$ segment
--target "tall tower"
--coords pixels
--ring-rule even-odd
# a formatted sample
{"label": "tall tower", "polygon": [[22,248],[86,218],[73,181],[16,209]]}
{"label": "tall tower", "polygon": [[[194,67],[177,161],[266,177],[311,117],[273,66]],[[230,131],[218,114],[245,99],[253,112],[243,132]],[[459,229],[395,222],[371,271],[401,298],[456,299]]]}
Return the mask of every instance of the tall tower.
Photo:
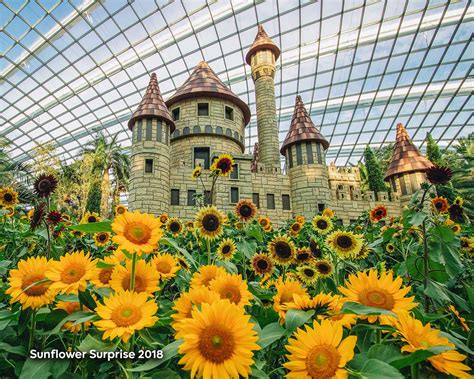
{"label": "tall tower", "polygon": [[262,25],[259,25],[257,35],[254,42],[246,55],[246,61],[251,67],[252,77],[255,84],[256,98],[257,122],[259,146],[259,157],[260,161],[265,167],[266,171],[275,173],[280,171],[280,161],[278,151],[279,146],[278,127],[276,117],[275,87],[274,83],[275,69],[275,62],[280,55],[280,50],[272,41],[264,30]]}
{"label": "tall tower", "polygon": [[170,114],[162,98],[155,73],[153,73],[144,96],[128,123],[128,127],[132,132],[131,161],[131,167],[129,189],[129,205],[132,210],[139,210],[157,215],[168,211],[170,200],[169,170],[170,166],[170,134],[174,131],[175,126]]}
{"label": "tall tower", "polygon": [[426,177],[424,173],[432,164],[429,160],[422,155],[411,141],[403,124],[399,123],[397,129],[396,139],[390,164],[386,172],[384,180],[390,183],[393,191],[398,192],[402,197],[406,195],[411,195],[419,189],[421,184],[426,181]]}
{"label": "tall tower", "polygon": [[301,214],[307,217],[311,217],[319,211],[330,205],[331,198],[328,177],[328,172],[325,160],[325,151],[329,146],[328,142],[315,126],[305,109],[304,104],[300,96],[297,96],[293,115],[290,127],[287,135],[280,150],[281,154],[285,156],[287,171],[290,179],[292,196],[292,208],[294,214]]}

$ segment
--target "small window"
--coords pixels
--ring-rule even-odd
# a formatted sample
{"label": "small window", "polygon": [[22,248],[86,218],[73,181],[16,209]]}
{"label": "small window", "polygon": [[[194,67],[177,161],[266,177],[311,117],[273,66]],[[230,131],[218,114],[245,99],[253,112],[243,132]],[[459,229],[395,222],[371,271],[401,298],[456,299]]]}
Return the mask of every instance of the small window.
{"label": "small window", "polygon": [[316,142],[317,152],[318,163],[321,164],[323,163],[323,157],[322,159],[323,154],[321,150],[321,144],[317,143]]}
{"label": "small window", "polygon": [[267,194],[267,209],[275,209],[275,201],[274,194]]}
{"label": "small window", "polygon": [[179,189],[171,189],[171,205],[179,205]]}
{"label": "small window", "polygon": [[313,164],[314,162],[313,155],[312,144],[311,142],[307,142],[306,145],[307,163],[309,164]]}
{"label": "small window", "polygon": [[139,120],[136,125],[137,129],[137,142],[140,142],[142,139],[142,120]]}
{"label": "small window", "polygon": [[198,103],[197,108],[198,106],[198,116],[209,116],[209,104],[207,103]]}
{"label": "small window", "polygon": [[151,119],[147,119],[146,122],[146,135],[145,137],[146,141],[151,141],[152,139],[152,121]]}
{"label": "small window", "polygon": [[323,212],[324,211],[326,207],[324,203],[318,203],[318,210],[319,212]]}
{"label": "small window", "polygon": [[153,159],[145,159],[145,173],[153,173]]}
{"label": "small window", "polygon": [[283,194],[282,197],[282,206],[283,210],[289,210],[291,209],[290,202],[290,196],[286,194]]}
{"label": "small window", "polygon": [[196,191],[194,190],[188,190],[187,197],[187,205],[190,206],[195,206],[196,204],[196,198],[195,200]]}
{"label": "small window", "polygon": [[342,219],[338,219],[335,221],[335,225],[338,226],[343,226],[343,221]]}
{"label": "small window", "polygon": [[259,193],[253,193],[252,196],[253,203],[255,204],[257,208],[260,208],[260,204]]}
{"label": "small window", "polygon": [[172,110],[172,117],[173,121],[178,121],[180,118],[180,109],[179,107]]}
{"label": "small window", "polygon": [[237,187],[231,187],[230,194],[230,202],[233,204],[237,203],[239,200],[239,188]]}
{"label": "small window", "polygon": [[399,179],[401,190],[401,194],[403,195],[407,195],[407,190],[404,176],[400,176]]}
{"label": "small window", "polygon": [[204,199],[205,205],[210,205],[212,202],[211,196],[211,192],[210,190],[206,190],[204,193]]}
{"label": "small window", "polygon": [[195,147],[194,150],[194,167],[201,166],[205,169],[209,169],[210,165],[210,148],[208,147]]}
{"label": "small window", "polygon": [[234,112],[233,108],[226,106],[225,107],[225,119],[232,120],[233,122],[234,118]]}
{"label": "small window", "polygon": [[291,146],[290,146],[287,151],[288,160],[289,166],[289,168],[292,168],[293,166],[292,148]]}
{"label": "small window", "polygon": [[233,169],[230,174],[230,179],[237,180],[239,179],[239,168],[238,164],[234,164],[233,167]]}
{"label": "small window", "polygon": [[[156,141],[161,142],[162,142],[162,121],[158,120],[157,122],[156,137]],[[165,126],[166,128],[166,123]]]}
{"label": "small window", "polygon": [[353,224],[357,222],[357,219],[350,219],[350,224]]}
{"label": "small window", "polygon": [[297,165],[302,165],[302,153],[301,144],[296,144],[296,155]]}

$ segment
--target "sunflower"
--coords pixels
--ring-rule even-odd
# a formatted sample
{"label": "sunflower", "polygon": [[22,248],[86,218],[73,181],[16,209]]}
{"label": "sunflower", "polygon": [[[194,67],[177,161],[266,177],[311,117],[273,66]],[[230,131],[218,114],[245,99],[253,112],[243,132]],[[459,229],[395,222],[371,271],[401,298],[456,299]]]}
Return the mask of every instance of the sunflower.
{"label": "sunflower", "polygon": [[335,215],[333,210],[329,208],[327,208],[323,210],[322,215],[323,216],[330,218],[334,217],[334,215]]}
{"label": "sunflower", "polygon": [[461,246],[461,250],[466,252],[470,252],[474,250],[474,238],[462,237],[460,238]]}
{"label": "sunflower", "polygon": [[270,226],[270,221],[268,217],[259,217],[258,221],[259,225],[263,228],[266,228],[269,224]]}
{"label": "sunflower", "polygon": [[446,198],[441,196],[440,196],[433,198],[431,201],[432,209],[437,212],[441,213],[445,213],[448,211],[449,205],[449,204]]}
{"label": "sunflower", "polygon": [[453,204],[455,204],[462,207],[464,203],[464,199],[462,197],[458,196],[454,199]]}
{"label": "sunflower", "polygon": [[363,244],[362,240],[359,235],[355,235],[355,234],[349,231],[336,231],[327,236],[326,242],[331,249],[338,255],[343,258],[351,258],[359,253],[361,249]]}
{"label": "sunflower", "polygon": [[187,221],[185,224],[187,230],[189,231],[193,231],[194,229],[194,221]]}
{"label": "sunflower", "polygon": [[53,225],[58,225],[62,220],[62,215],[60,212],[56,211],[51,211],[46,215],[46,219],[48,223],[49,224],[55,226]]}
{"label": "sunflower", "polygon": [[332,295],[324,293],[319,293],[312,298],[307,295],[302,296],[295,294],[293,297],[293,301],[286,304],[284,308],[288,310],[290,309],[303,310],[315,310],[315,314],[318,315],[327,314],[330,305],[333,301],[334,297]]}
{"label": "sunflower", "polygon": [[273,230],[273,226],[270,224],[268,224],[264,229],[263,227],[264,232],[269,233]]}
{"label": "sunflower", "polygon": [[188,292],[182,293],[178,299],[174,303],[173,309],[176,313],[171,315],[173,321],[171,325],[176,329],[175,327],[180,321],[184,319],[191,318],[191,312],[194,306],[199,306],[204,303],[211,304],[215,301],[219,300],[220,298],[218,294],[214,292],[203,286],[198,286],[200,287],[190,288]]}
{"label": "sunflower", "polygon": [[201,377],[204,379],[217,378],[229,378],[248,377],[251,372],[251,367],[254,363],[253,352],[261,348],[256,344],[258,338],[257,333],[254,329],[254,325],[250,321],[250,316],[245,314],[242,308],[224,299],[216,301],[211,304],[203,303],[200,308],[196,307],[191,311],[192,317],[184,319],[179,323],[178,335],[182,336],[183,341],[178,350],[183,356],[178,363],[182,365],[184,370],[191,371],[190,378]]}
{"label": "sunflower", "polygon": [[188,262],[184,258],[180,257],[177,257],[177,261],[181,269],[182,269],[189,272],[190,271],[190,267]]}
{"label": "sunflower", "polygon": [[368,257],[372,250],[368,245],[369,244],[364,243],[362,247],[359,252],[353,256],[354,259],[359,260],[365,259]]}
{"label": "sunflower", "polygon": [[81,231],[75,230],[70,230],[69,233],[74,237],[78,239],[80,239],[85,236],[85,233]]}
{"label": "sunflower", "polygon": [[84,251],[76,251],[62,256],[59,261],[51,261],[48,269],[45,274],[46,278],[52,280],[51,288],[58,291],[63,294],[78,294],[79,291],[85,291],[87,285],[87,281],[91,279],[96,265],[96,261],[91,259],[90,253],[84,254]]}
{"label": "sunflower", "polygon": [[202,168],[199,164],[192,172],[191,177],[194,181],[195,180],[201,176],[202,172]]}
{"label": "sunflower", "polygon": [[196,227],[199,231],[202,236],[207,239],[212,240],[218,237],[223,233],[223,229],[224,215],[214,206],[210,206],[201,209],[196,216]]}
{"label": "sunflower", "polygon": [[80,223],[83,224],[99,222],[100,220],[100,219],[99,215],[95,212],[93,212],[87,211],[82,218]]}
{"label": "sunflower", "polygon": [[209,289],[219,295],[221,299],[227,299],[233,303],[242,307],[250,304],[250,300],[253,300],[253,295],[249,292],[248,287],[246,280],[243,280],[241,275],[226,274],[218,277],[209,284]]}
{"label": "sunflower", "polygon": [[461,325],[466,332],[470,332],[470,328],[468,324],[466,323],[466,319],[460,315],[459,311],[452,305],[449,305],[448,308],[454,315]]}
{"label": "sunflower", "polygon": [[[133,291],[139,293],[144,293],[151,295],[160,290],[158,284],[160,276],[153,266],[143,260],[139,260],[136,262],[135,277],[135,285]],[[110,287],[116,291],[125,290],[131,290],[130,286],[131,282],[132,262],[127,260],[126,266],[116,265],[112,272],[110,282],[109,281]]]}
{"label": "sunflower", "polygon": [[227,238],[227,239],[222,240],[219,245],[217,251],[217,256],[222,260],[231,260],[237,250],[237,248],[235,242],[231,239]]}
{"label": "sunflower", "polygon": [[268,249],[272,258],[275,262],[275,263],[279,264],[283,266],[288,266],[292,261],[295,254],[295,247],[292,241],[290,241],[288,237],[283,235],[276,235],[268,244]]}
{"label": "sunflower", "polygon": [[290,234],[292,236],[297,236],[301,230],[302,228],[302,224],[298,223],[299,222],[294,222],[290,227],[289,235]]}
{"label": "sunflower", "polygon": [[175,257],[170,254],[166,253],[161,254],[159,253],[154,256],[150,263],[156,269],[160,276],[160,280],[166,281],[174,277],[181,267]]}
{"label": "sunflower", "polygon": [[299,224],[303,225],[305,221],[305,220],[304,216],[298,215],[300,216],[296,216],[295,219],[295,221]]}
{"label": "sunflower", "polygon": [[134,212],[127,212],[121,215],[117,216],[111,226],[114,233],[117,233],[113,238],[113,242],[119,245],[119,249],[127,250],[130,253],[135,253],[139,254],[152,252],[157,246],[157,244],[162,235],[162,231],[160,227],[160,222],[152,215],[136,211]]}
{"label": "sunflower", "polygon": [[331,301],[327,305],[327,310],[325,314],[318,314],[317,317],[319,319],[328,319],[343,326],[344,328],[351,329],[354,324],[356,324],[358,315],[352,314],[343,314],[342,309],[344,302],[342,297],[338,295],[333,295]]}
{"label": "sunflower", "polygon": [[258,275],[262,276],[269,275],[272,273],[273,269],[273,263],[269,256],[265,254],[261,253],[257,254],[255,254],[251,259],[251,265],[254,272]]}
{"label": "sunflower", "polygon": [[385,250],[389,253],[393,253],[395,250],[395,245],[392,243],[388,243],[385,248]]}
{"label": "sunflower", "polygon": [[233,156],[231,156],[227,154],[221,154],[215,159],[210,168],[210,170],[219,176],[228,176],[233,170],[234,161],[232,157]]}
{"label": "sunflower", "polygon": [[124,342],[128,342],[129,338],[133,335],[135,331],[148,327],[152,327],[159,319],[155,315],[158,309],[154,300],[148,300],[147,293],[139,293],[127,291],[119,291],[104,299],[104,304],[98,304],[95,312],[102,319],[94,322],[95,326],[100,330],[104,332],[102,339],[108,339],[112,340],[116,337],[120,337]]}
{"label": "sunflower", "polygon": [[40,174],[36,179],[34,183],[34,191],[38,197],[48,197],[56,190],[58,182],[56,178],[52,175],[46,174]]}
{"label": "sunflower", "polygon": [[127,212],[127,208],[123,205],[119,204],[120,205],[115,206],[115,214],[118,215],[119,215],[123,214]]}
{"label": "sunflower", "polygon": [[245,222],[249,221],[254,218],[257,211],[257,209],[254,203],[250,200],[244,199],[242,199],[236,204],[235,209],[235,213],[240,220]]}
{"label": "sunflower", "polygon": [[357,336],[350,336],[343,339],[342,328],[340,324],[327,320],[322,320],[320,323],[315,320],[312,327],[306,325],[305,329],[299,328],[288,341],[288,344],[284,347],[291,353],[286,355],[288,361],[282,365],[290,372],[285,376],[290,379],[311,378],[347,378],[349,373],[345,369],[346,364],[354,357],[354,350],[357,340]]}
{"label": "sunflower", "polygon": [[302,287],[298,281],[290,280],[283,281],[280,277],[275,285],[277,291],[273,299],[273,309],[279,313],[280,318],[280,322],[283,323],[285,317],[287,304],[294,301],[294,295],[307,296],[307,290]]}
{"label": "sunflower", "polygon": [[371,209],[370,214],[370,218],[371,222],[375,223],[387,217],[388,212],[386,207],[382,205],[379,205]]}
{"label": "sunflower", "polygon": [[30,222],[30,230],[32,231],[36,230],[44,219],[45,214],[46,210],[46,204],[44,203],[40,203],[33,209],[33,213]]}
{"label": "sunflower", "polygon": [[169,218],[166,224],[166,230],[171,233],[175,236],[179,235],[182,231],[183,230],[183,226],[179,219],[177,218]]}
{"label": "sunflower", "polygon": [[160,215],[159,218],[159,219],[162,224],[166,224],[167,221],[169,217],[168,214],[164,213]]}
{"label": "sunflower", "polygon": [[[110,284],[109,284],[114,267],[121,262],[113,255],[110,256],[105,256],[102,260],[98,261],[95,268],[92,276],[91,281],[95,286],[99,288],[106,287],[110,287]],[[103,267],[97,267],[101,265]]]}
{"label": "sunflower", "polygon": [[306,266],[301,266],[297,268],[297,275],[299,279],[303,282],[308,285],[312,285],[316,283],[318,279],[318,272],[315,268],[308,265],[304,265]]}
{"label": "sunflower", "polygon": [[214,265],[206,265],[200,267],[199,271],[194,273],[191,279],[190,286],[195,287],[202,286],[209,287],[210,282],[218,277],[227,274],[226,270],[222,267]]}
{"label": "sunflower", "polygon": [[8,207],[12,207],[16,205],[18,202],[18,193],[15,191],[10,187],[5,187],[0,189],[0,206]]}
{"label": "sunflower", "polygon": [[299,248],[296,252],[294,259],[295,263],[300,264],[309,262],[312,258],[312,254],[309,248],[305,247]]}
{"label": "sunflower", "polygon": [[15,211],[14,207],[8,206],[4,208],[5,214],[6,217],[9,218],[13,217],[15,215]]}
{"label": "sunflower", "polygon": [[[339,291],[345,296],[344,301],[356,302],[367,306],[385,309],[397,314],[409,311],[418,305],[413,301],[415,296],[409,297],[404,296],[410,291],[411,287],[402,287],[403,281],[401,277],[397,277],[394,281],[392,271],[384,272],[379,275],[375,269],[371,269],[367,272],[358,272],[357,275],[351,274],[346,281],[344,286],[339,286]],[[391,316],[368,316],[368,321],[372,323],[378,320],[382,324],[392,324],[395,318]]]}
{"label": "sunflower", "polygon": [[[9,287],[5,293],[12,296],[10,303],[20,302],[23,309],[29,308],[36,309],[40,308],[45,305],[51,304],[55,298],[56,292],[51,286],[51,283],[46,280],[45,272],[50,268],[50,262],[44,257],[32,257],[18,262],[18,268],[10,270],[8,279]],[[42,282],[34,285],[32,284]]]}
{"label": "sunflower", "polygon": [[32,218],[35,210],[36,209],[32,208],[27,212],[26,217],[26,219],[29,221],[31,221]]}
{"label": "sunflower", "polygon": [[428,181],[433,184],[440,184],[442,185],[448,183],[451,179],[452,175],[453,175],[451,170],[447,167],[440,166],[434,165],[425,171]]}
{"label": "sunflower", "polygon": [[331,275],[333,273],[334,269],[333,265],[328,261],[326,260],[318,260],[313,263],[313,265],[317,271],[320,277],[327,277]]}
{"label": "sunflower", "polygon": [[333,224],[330,218],[329,217],[316,215],[312,220],[312,225],[315,231],[322,235],[325,235],[330,232],[333,228]]}
{"label": "sunflower", "polygon": [[309,248],[314,259],[319,259],[321,258],[323,254],[319,244],[316,240],[312,239],[311,239],[309,244]]}
{"label": "sunflower", "polygon": [[471,379],[472,377],[469,373],[470,367],[462,363],[467,357],[459,353],[455,349],[455,345],[450,342],[446,337],[440,336],[440,331],[432,328],[429,323],[425,325],[420,321],[411,317],[408,313],[403,313],[398,315],[398,320],[396,324],[397,331],[403,341],[407,344],[402,347],[400,351],[412,353],[418,350],[423,350],[438,346],[448,346],[454,348],[452,349],[430,357],[427,359],[436,370],[447,375],[452,375],[457,378],[466,379]]}
{"label": "sunflower", "polygon": [[94,241],[97,247],[105,246],[110,240],[110,233],[106,232],[100,232],[94,234]]}
{"label": "sunflower", "polygon": [[[78,311],[82,310],[91,311],[86,307],[83,308],[85,309],[81,309],[81,305],[79,302],[63,301],[58,301],[55,306],[55,309],[63,310],[69,315]],[[82,331],[82,326],[86,331],[91,326],[92,322],[88,321],[74,325],[74,321],[68,321],[63,325],[62,329],[67,330],[73,333],[77,333]]]}

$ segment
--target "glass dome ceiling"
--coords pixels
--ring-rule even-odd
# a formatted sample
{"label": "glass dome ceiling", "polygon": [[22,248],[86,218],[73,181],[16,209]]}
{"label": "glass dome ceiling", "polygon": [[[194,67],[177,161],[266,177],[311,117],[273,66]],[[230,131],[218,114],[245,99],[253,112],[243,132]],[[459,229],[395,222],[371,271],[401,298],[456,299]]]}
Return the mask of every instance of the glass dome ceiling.
{"label": "glass dome ceiling", "polygon": [[57,153],[66,161],[76,158],[100,130],[110,136],[118,132],[121,146],[131,146],[127,122],[144,93],[151,73],[156,72],[164,99],[170,97],[201,60],[206,60],[223,81],[251,107],[252,118],[247,130],[245,144],[250,154],[257,139],[254,86],[244,57],[256,34],[258,23],[263,23],[268,34],[281,49],[276,78],[277,109],[281,143],[289,128],[296,94],[301,96],[313,120],[330,143],[327,159],[341,165],[358,162],[365,146],[379,147],[394,140],[396,123],[403,122],[415,143],[422,148],[427,131],[443,146],[450,146],[456,138],[472,133],[473,85],[472,79],[474,14],[470,1],[378,1],[374,0],[330,1],[181,1],[60,1],[48,0],[34,1],[4,0],[0,5],[0,136],[8,139],[10,155],[19,160],[28,160],[35,144],[53,141],[57,146]]}

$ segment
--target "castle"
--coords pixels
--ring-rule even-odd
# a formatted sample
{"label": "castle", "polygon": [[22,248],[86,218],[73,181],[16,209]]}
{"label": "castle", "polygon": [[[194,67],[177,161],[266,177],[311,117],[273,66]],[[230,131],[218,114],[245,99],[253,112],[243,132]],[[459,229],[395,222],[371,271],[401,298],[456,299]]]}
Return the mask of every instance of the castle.
{"label": "castle", "polygon": [[[358,167],[337,167],[333,164],[326,166],[325,153],[330,145],[313,123],[305,108],[301,97],[297,96],[290,128],[280,149],[279,144],[274,81],[276,64],[280,51],[260,25],[254,42],[246,55],[246,61],[251,67],[252,78],[255,84],[258,138],[258,149],[253,155],[245,153],[244,140],[245,126],[249,123],[251,116],[249,107],[228,88],[205,62],[200,63],[185,82],[166,102],[162,99],[156,76],[152,74],[146,93],[128,124],[132,132],[131,171],[129,190],[129,205],[132,210],[136,209],[157,215],[165,213],[184,219],[193,219],[196,211],[195,195],[202,192],[201,182],[191,179],[192,170],[200,164],[203,169],[202,180],[208,190],[212,181],[207,174],[214,158],[223,153],[231,154],[235,161],[234,169],[230,177],[218,179],[216,191],[216,206],[223,211],[231,210],[239,199],[251,199],[257,206],[261,215],[268,216],[276,225],[296,215],[312,216],[328,207],[334,210],[341,223],[347,224],[356,219],[362,212],[382,203],[388,208],[389,215],[398,216],[425,178],[424,172],[431,164],[415,147],[401,124],[397,125],[397,135],[392,160],[385,176],[392,189],[390,199],[387,192],[374,193],[370,191],[361,192],[361,182]],[[286,159],[286,172],[282,174],[279,153]]]}

